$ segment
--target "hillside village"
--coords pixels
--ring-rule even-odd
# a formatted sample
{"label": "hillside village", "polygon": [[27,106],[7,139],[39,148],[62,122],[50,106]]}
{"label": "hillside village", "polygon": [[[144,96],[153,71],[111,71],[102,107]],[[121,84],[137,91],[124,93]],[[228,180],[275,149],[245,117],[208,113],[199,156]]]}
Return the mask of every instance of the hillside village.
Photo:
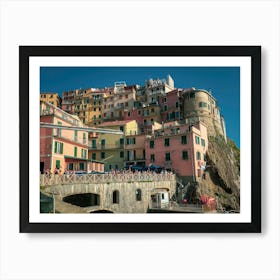
{"label": "hillside village", "polygon": [[61,98],[58,93],[50,92],[40,92],[40,122],[51,126],[41,127],[40,148],[40,172],[53,174],[57,172],[64,174],[68,172],[102,173],[139,172],[170,172],[176,174],[182,188],[177,190],[185,200],[195,203],[215,197],[216,205],[218,199],[222,208],[239,210],[239,163],[236,159],[239,155],[234,144],[227,139],[225,122],[217,102],[212,92],[204,89],[188,88],[176,88],[172,78],[169,74],[166,79],[149,79],[142,85],[128,85],[124,82],[115,82],[113,86],[102,88],[75,89],[63,92]]}

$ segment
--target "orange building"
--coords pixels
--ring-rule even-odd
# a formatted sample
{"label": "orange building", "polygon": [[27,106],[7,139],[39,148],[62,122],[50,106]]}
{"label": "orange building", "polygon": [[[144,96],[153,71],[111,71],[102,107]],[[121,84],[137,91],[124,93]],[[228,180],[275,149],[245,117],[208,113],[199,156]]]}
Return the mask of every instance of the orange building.
{"label": "orange building", "polygon": [[[88,133],[86,130],[72,129],[48,128],[40,127],[40,171],[51,170],[53,173],[56,168],[61,170],[62,174],[66,170],[83,170],[87,171],[89,169],[88,158]],[[50,124],[71,127],[83,128],[84,126],[77,116],[70,115],[57,107],[47,102],[40,102],[40,122]]]}
{"label": "orange building", "polygon": [[51,93],[40,93],[40,101],[47,102],[55,106],[60,108],[61,106],[61,97],[57,94],[59,93],[55,93],[49,92]]}

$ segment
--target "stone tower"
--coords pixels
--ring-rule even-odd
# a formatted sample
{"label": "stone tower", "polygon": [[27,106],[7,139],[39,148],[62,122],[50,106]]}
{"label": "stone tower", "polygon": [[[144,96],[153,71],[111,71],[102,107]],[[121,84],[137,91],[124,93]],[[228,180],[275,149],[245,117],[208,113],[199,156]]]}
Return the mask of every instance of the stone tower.
{"label": "stone tower", "polygon": [[212,96],[211,92],[205,90],[192,88],[184,90],[183,94],[184,106],[184,116],[190,124],[198,121],[202,121],[207,127],[208,131],[208,135],[212,136],[216,136],[221,135],[224,137],[225,141],[227,141],[225,124],[224,118],[221,116],[219,107],[218,107],[216,99]]}

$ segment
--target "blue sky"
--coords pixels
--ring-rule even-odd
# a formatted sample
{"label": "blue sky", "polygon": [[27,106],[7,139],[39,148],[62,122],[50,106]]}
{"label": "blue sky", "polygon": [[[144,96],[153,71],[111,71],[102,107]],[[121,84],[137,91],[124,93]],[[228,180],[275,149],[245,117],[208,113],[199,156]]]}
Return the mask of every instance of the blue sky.
{"label": "blue sky", "polygon": [[194,87],[200,89],[211,90],[213,95],[217,100],[225,119],[227,132],[228,137],[234,140],[238,147],[240,147],[240,67],[41,67],[40,72],[40,92],[56,92],[61,96],[63,91],[71,90],[81,88],[100,88],[113,86],[115,81],[125,81],[127,85],[137,84],[142,85],[148,79],[165,78],[169,73],[175,81],[175,87],[180,88],[187,88]]}

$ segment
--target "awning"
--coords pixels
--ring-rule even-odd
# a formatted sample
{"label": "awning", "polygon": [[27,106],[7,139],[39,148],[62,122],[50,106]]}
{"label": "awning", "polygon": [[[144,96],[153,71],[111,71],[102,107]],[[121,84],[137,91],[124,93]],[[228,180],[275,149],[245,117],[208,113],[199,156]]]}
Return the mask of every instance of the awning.
{"label": "awning", "polygon": [[66,159],[70,159],[80,161],[91,161],[88,159],[82,158],[72,157],[74,156],[69,156],[65,155],[64,158]]}

